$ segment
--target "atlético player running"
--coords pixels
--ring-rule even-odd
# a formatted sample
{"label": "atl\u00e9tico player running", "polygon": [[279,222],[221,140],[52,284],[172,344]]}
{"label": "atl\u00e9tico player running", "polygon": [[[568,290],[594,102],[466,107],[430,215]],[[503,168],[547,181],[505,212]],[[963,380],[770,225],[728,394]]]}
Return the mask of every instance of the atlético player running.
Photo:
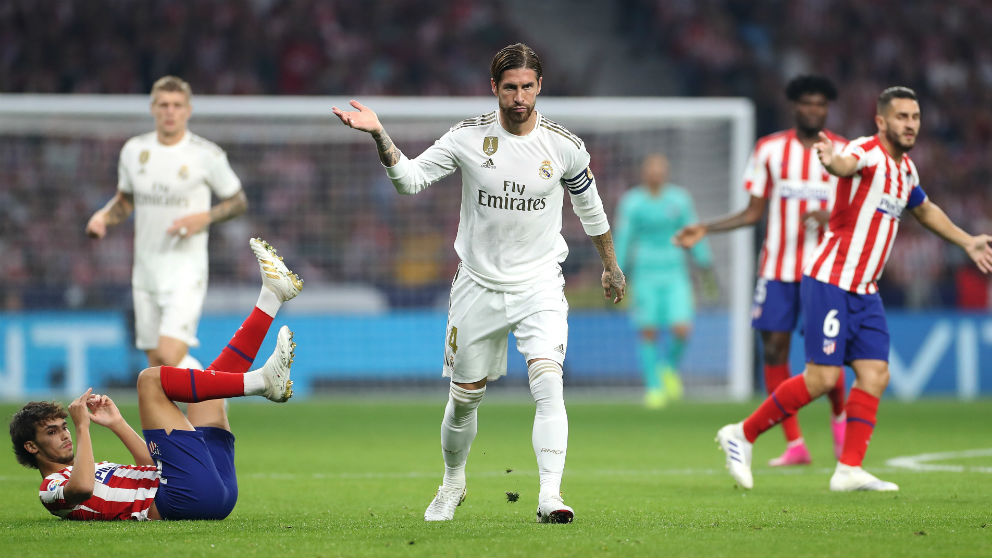
{"label": "atl\u00e9tico player running", "polygon": [[441,426],[441,443],[445,469],[443,481],[425,514],[426,521],[451,520],[466,494],[465,463],[477,430],[477,409],[485,393],[487,382],[506,375],[507,335],[511,330],[527,363],[530,388],[536,404],[532,441],[538,464],[540,481],[537,516],[539,522],[569,523],[574,511],[561,500],[560,487],[566,455],[568,426],[563,396],[562,366],[567,348],[567,304],[560,264],[569,252],[561,233],[563,197],[567,189],[574,210],[598,250],[604,266],[602,281],[605,296],[619,302],[625,294],[625,277],[617,265],[609,225],[589,166],[590,156],[579,138],[534,110],[542,84],[542,66],[531,47],[517,43],[497,52],[491,64],[491,88],[498,101],[498,110],[458,123],[416,159],[408,160],[392,142],[375,113],[355,100],[350,103],[358,112],[333,111],[346,125],[373,135],[381,161],[398,192],[413,195],[460,168],[462,172],[461,210],[455,248],[461,262],[453,281],[449,306],[443,374],[451,378],[448,401]]}
{"label": "atl\u00e9tico player running", "polygon": [[[228,420],[224,398],[257,395],[282,403],[292,396],[290,373],[295,347],[290,330],[285,325],[279,330],[275,351],[260,369],[248,371],[281,304],[295,297],[303,287],[300,278],[288,270],[269,243],[253,238],[250,244],[260,266],[263,284],[256,306],[223,351],[206,370],[162,366],[143,369],[138,378],[139,412],[144,436],[143,440],[126,422],[109,396],[94,394],[91,388],[65,408],[54,402],[30,402],[19,410],[10,422],[10,433],[18,463],[39,470],[43,478],[39,493],[42,504],[55,516],[75,520],[224,519],[232,510],[239,494],[234,464],[234,439]],[[134,466],[95,460],[89,430],[91,422],[107,428],[117,435],[135,460]],[[66,419],[70,415],[76,431],[75,447]],[[176,406],[175,401],[188,402],[186,415]]]}
{"label": "atl\u00e9tico player running", "polygon": [[[836,99],[837,90],[827,77],[804,75],[791,79],[785,90],[786,97],[793,103],[795,127],[760,138],[747,164],[744,185],[751,196],[749,205],[740,212],[683,228],[675,237],[675,242],[684,247],[692,247],[709,232],[722,232],[756,224],[768,208],[766,235],[762,248],[752,310],[752,327],[758,331],[762,340],[765,386],[769,394],[790,377],[789,356],[792,332],[797,325],[800,312],[800,283],[803,266],[822,238],[837,178],[827,173],[812,148],[822,132],[838,145],[847,144],[845,139],[824,128],[830,102]],[[804,465],[812,462],[795,415],[781,421],[787,444],[784,454],[768,462],[772,466]],[[831,425],[835,456],[840,457],[844,441],[844,374],[839,374],[837,383],[828,393],[832,411]]]}
{"label": "atl\u00e9tico player running", "polygon": [[902,212],[907,209],[920,223],[940,237],[961,247],[984,274],[992,271],[992,235],[970,235],[955,225],[921,188],[917,169],[907,154],[915,144],[920,127],[920,109],[913,91],[905,87],[889,87],[878,96],[876,117],[877,135],[855,139],[837,154],[833,140],[824,132],[814,146],[823,165],[830,173],[840,177],[827,232],[805,267],[800,287],[807,363],[804,373],[784,381],[758,409],[743,422],[726,425],[717,433],[717,441],[726,455],[727,468],[740,487],[753,488],[751,468],[752,445],[759,435],[832,388],[846,363],[854,369],[856,380],[846,404],[846,435],[842,454],[828,485],[832,491],[898,491],[898,485],[878,479],[861,467],[875,425],[878,403],[888,383],[889,334],[877,284],[894,241]]}

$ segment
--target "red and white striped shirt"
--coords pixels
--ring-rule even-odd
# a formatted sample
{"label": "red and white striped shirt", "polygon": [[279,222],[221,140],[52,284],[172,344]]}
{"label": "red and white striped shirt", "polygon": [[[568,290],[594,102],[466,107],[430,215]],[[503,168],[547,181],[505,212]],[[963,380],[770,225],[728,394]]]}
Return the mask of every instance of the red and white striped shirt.
{"label": "red and white striped shirt", "polygon": [[42,503],[52,514],[65,519],[80,520],[124,520],[129,519],[146,520],[160,483],[161,471],[155,466],[122,465],[105,461],[96,464],[93,495],[83,502],[75,505],[70,504],[65,500],[64,488],[71,476],[73,467],[69,466],[44,478],[40,488],[40,498]]}
{"label": "red and white striped shirt", "polygon": [[[800,281],[804,264],[822,237],[824,230],[814,221],[804,223],[800,217],[810,211],[830,208],[836,179],[823,168],[814,150],[805,148],[798,139],[794,128],[762,137],[758,141],[747,165],[745,177],[745,188],[753,196],[769,199],[766,234],[759,262],[758,275],[762,278],[787,282]],[[829,131],[824,131],[836,143],[845,144],[847,140]]]}
{"label": "red and white striped shirt", "polygon": [[898,165],[886,151],[877,135],[853,140],[844,151],[844,155],[853,155],[857,160],[857,171],[850,177],[842,178],[838,181],[834,206],[829,221],[829,229],[803,273],[819,281],[835,285],[845,290],[859,294],[872,294],[877,292],[876,282],[881,275],[892,248],[902,210],[916,208],[925,201],[926,195],[921,188],[918,172],[911,159],[905,153]]}

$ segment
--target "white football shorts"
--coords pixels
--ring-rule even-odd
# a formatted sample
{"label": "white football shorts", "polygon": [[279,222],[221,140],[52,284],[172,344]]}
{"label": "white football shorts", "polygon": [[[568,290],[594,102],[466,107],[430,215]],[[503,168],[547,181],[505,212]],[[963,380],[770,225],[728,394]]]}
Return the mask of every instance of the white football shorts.
{"label": "white football shorts", "polygon": [[567,347],[568,326],[567,322],[568,304],[564,294],[564,280],[559,266],[556,278],[535,282],[532,287],[516,294],[497,291],[485,288],[470,277],[460,266],[452,285],[445,342],[443,375],[458,383],[474,383],[486,378],[490,382],[507,374],[508,333],[512,332],[516,340],[517,349],[527,361],[534,359],[548,359],[563,364]]}
{"label": "white football shorts", "polygon": [[160,336],[171,337],[184,342],[190,347],[198,347],[199,343],[196,334],[206,292],[206,281],[198,281],[197,284],[186,285],[167,291],[158,292],[133,288],[133,299],[135,318],[135,344],[138,349],[146,351],[157,348]]}

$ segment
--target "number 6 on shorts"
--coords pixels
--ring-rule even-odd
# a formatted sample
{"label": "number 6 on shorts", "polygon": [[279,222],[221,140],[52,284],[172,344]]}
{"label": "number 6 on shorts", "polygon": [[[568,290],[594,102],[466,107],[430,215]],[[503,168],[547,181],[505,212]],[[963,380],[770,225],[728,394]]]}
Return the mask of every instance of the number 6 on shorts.
{"label": "number 6 on shorts", "polygon": [[838,309],[830,309],[824,319],[823,326],[823,333],[826,338],[836,338],[840,331],[840,321],[837,319]]}

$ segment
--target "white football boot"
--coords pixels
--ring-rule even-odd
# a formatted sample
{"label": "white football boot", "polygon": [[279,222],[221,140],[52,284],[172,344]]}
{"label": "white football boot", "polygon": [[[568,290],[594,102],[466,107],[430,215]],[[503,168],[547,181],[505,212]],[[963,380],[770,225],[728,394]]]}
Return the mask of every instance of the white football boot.
{"label": "white football boot", "polygon": [[847,492],[854,491],[898,491],[899,487],[894,483],[881,480],[866,471],[860,466],[855,467],[838,463],[834,473],[831,478],[829,486],[831,491]]}
{"label": "white football boot", "polygon": [[560,496],[553,496],[539,501],[536,520],[540,523],[558,523],[562,524],[571,523],[574,518],[574,513],[573,509],[565,504]]}
{"label": "white football boot", "polygon": [[448,521],[452,520],[456,509],[464,500],[467,492],[467,488],[453,488],[442,485],[438,487],[435,497],[426,509],[424,517],[425,521]]}
{"label": "white football boot", "polygon": [[303,287],[303,282],[298,275],[290,271],[283,262],[283,258],[278,255],[276,249],[263,239],[257,238],[250,238],[250,246],[259,264],[263,285],[271,291],[283,302],[290,300],[298,295]]}
{"label": "white football boot", "polygon": [[265,387],[264,396],[275,402],[286,402],[293,394],[292,387],[293,383],[290,379],[290,371],[295,355],[296,344],[293,340],[293,332],[285,325],[279,329],[275,350],[263,366],[258,370],[264,379]]}
{"label": "white football boot", "polygon": [[715,441],[717,441],[721,450],[726,454],[726,467],[739,486],[746,489],[753,489],[753,477],[751,469],[752,453],[753,444],[746,440],[741,422],[724,426],[718,431]]}

